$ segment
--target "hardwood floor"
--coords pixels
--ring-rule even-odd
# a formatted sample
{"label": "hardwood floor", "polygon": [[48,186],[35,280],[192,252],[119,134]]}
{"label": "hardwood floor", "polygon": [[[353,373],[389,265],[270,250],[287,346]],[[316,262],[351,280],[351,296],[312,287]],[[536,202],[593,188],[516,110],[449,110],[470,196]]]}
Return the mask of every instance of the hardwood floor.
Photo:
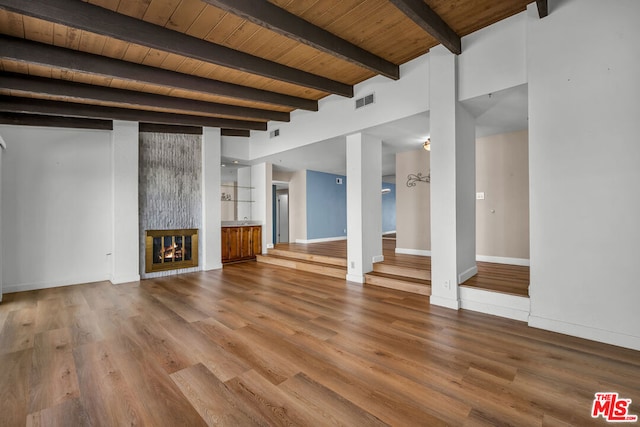
{"label": "hardwood floor", "polygon": [[523,323],[462,310],[455,311],[429,305],[428,297],[350,283],[345,281],[253,262],[225,266],[223,270],[163,278],[116,286],[105,282],[5,295],[0,307],[0,426],[107,426],[138,425],[161,426],[335,425],[356,426],[472,425],[563,426],[605,425],[605,420],[590,418],[594,392],[613,391],[632,400],[631,413],[640,414],[640,353],[528,327]]}

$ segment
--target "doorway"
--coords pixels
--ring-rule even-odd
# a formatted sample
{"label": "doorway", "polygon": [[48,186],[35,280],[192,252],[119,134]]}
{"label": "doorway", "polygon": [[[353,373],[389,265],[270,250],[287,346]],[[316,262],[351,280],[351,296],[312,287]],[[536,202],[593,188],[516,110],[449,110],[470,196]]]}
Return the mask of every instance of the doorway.
{"label": "doorway", "polygon": [[276,194],[276,243],[289,243],[289,198],[288,189],[277,189]]}

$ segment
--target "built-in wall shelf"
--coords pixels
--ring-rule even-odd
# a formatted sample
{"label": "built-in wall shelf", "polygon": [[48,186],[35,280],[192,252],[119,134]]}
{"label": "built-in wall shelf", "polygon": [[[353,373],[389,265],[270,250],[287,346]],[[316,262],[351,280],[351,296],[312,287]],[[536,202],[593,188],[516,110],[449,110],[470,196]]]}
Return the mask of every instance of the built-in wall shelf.
{"label": "built-in wall shelf", "polygon": [[256,188],[254,187],[241,186],[225,184],[221,184],[221,187],[228,187],[240,189],[250,189],[252,190]]}

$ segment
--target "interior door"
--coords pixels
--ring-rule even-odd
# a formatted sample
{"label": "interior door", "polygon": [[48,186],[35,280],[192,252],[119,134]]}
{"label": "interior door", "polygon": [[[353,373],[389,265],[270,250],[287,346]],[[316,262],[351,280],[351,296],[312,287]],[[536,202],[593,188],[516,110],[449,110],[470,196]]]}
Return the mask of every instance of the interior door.
{"label": "interior door", "polygon": [[277,197],[277,236],[276,243],[289,243],[289,207],[288,194],[279,194]]}

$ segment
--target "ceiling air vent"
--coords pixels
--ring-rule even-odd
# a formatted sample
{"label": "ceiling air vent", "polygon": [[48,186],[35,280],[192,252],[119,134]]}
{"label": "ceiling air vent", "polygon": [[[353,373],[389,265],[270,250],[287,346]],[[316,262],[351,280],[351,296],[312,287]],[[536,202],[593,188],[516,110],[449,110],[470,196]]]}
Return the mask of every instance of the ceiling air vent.
{"label": "ceiling air vent", "polygon": [[374,95],[373,93],[360,98],[359,98],[355,100],[355,108],[358,109],[374,103]]}
{"label": "ceiling air vent", "polygon": [[276,129],[270,132],[270,138],[274,138],[279,136],[280,134],[280,129]]}

